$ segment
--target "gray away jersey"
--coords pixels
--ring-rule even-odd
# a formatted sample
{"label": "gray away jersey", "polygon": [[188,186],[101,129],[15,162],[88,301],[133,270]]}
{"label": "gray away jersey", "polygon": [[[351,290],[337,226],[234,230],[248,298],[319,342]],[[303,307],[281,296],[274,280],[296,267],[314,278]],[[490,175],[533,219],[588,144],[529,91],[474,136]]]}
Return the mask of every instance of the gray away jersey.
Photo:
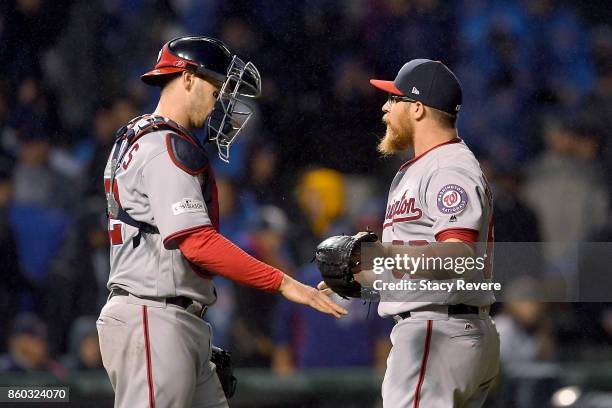
{"label": "gray away jersey", "polygon": [[[205,304],[212,304],[216,299],[213,283],[209,276],[205,276],[188,262],[174,242],[175,238],[198,227],[212,225],[202,191],[204,175],[194,176],[182,170],[174,164],[167,149],[166,140],[169,130],[162,130],[145,134],[129,148],[117,170],[114,186],[115,199],[133,219],[158,227],[160,234],[142,234],[140,244],[134,249],[133,240],[140,230],[115,219],[109,219],[109,233],[111,240],[110,256],[111,270],[107,288],[120,287],[137,296],[158,297],[184,296]],[[104,175],[107,190],[110,178],[110,157]],[[135,126],[144,125],[142,119]]]}
{"label": "gray away jersey", "polygon": [[[492,220],[492,200],[487,183],[477,160],[464,142],[457,138],[434,148],[402,166],[391,183],[383,228],[382,243],[414,245],[442,241],[457,233],[466,233],[476,237],[475,256],[486,259],[484,270],[475,272],[468,282],[491,282],[491,270],[493,237]],[[477,306],[492,304],[495,299],[491,290],[457,291],[456,279],[443,281],[456,283],[450,293],[445,290],[424,292],[419,290],[385,291],[378,309],[380,316],[388,316],[437,304],[467,304]],[[388,270],[383,276],[385,281],[399,282],[398,278],[393,277]],[[410,279],[408,273],[402,279]]]}

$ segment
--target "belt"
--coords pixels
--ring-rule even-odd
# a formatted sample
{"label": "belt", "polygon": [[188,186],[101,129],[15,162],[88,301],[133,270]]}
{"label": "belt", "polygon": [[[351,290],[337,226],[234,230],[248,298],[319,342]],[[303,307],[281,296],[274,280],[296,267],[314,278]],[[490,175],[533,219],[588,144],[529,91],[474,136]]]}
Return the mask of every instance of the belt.
{"label": "belt", "polygon": [[[191,312],[188,308],[193,305],[200,304],[185,296],[181,296],[162,298],[150,297],[144,296],[140,296],[132,295],[142,299],[156,301],[164,301],[168,304],[175,305],[184,309]],[[113,287],[111,291],[109,299],[115,296],[128,296],[131,294],[123,288]],[[207,306],[202,306],[200,311],[197,313],[193,313],[201,317],[203,317],[207,310]]]}
{"label": "belt", "polygon": [[[473,306],[462,304],[455,305],[448,305],[448,316],[457,315],[479,315],[481,307],[477,306]],[[408,312],[403,312],[398,314],[394,316],[397,320],[402,320],[411,317],[411,311],[406,311]]]}

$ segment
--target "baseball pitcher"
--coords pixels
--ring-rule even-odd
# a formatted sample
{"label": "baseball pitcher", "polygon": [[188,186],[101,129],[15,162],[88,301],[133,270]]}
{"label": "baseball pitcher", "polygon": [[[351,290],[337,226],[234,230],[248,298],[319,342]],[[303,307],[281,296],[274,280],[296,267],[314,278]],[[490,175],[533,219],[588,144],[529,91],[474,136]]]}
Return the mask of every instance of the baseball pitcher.
{"label": "baseball pitcher", "polygon": [[[392,349],[388,358],[382,389],[383,405],[389,408],[446,407],[481,407],[499,370],[499,337],[488,310],[495,299],[491,288],[493,239],[492,198],[486,180],[474,155],[457,135],[456,121],[462,100],[461,84],[448,67],[438,61],[419,59],[405,63],[393,81],[371,80],[372,85],[387,92],[388,98],[382,109],[386,132],[378,147],[382,155],[393,155],[413,148],[416,156],[401,166],[390,187],[381,244],[373,233],[360,233],[353,237],[332,237],[321,243],[315,254],[324,279],[318,286],[325,294],[334,291],[345,296],[364,297],[368,285],[377,280],[380,297],[378,312],[381,316],[395,318],[396,324],[391,333]],[[412,270],[403,270],[395,265],[379,276],[361,262],[362,242],[378,251],[378,259],[397,259],[405,256],[415,259],[444,259],[445,263],[412,264]],[[463,268],[469,261],[480,266],[468,274]],[[397,292],[384,284],[406,283]]]}

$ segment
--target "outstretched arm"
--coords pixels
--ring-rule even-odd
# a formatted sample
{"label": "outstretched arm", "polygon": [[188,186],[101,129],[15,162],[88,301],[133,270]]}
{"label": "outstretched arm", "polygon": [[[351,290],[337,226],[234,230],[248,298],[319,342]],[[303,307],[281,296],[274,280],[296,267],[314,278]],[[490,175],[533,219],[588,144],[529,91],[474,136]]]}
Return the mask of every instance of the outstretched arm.
{"label": "outstretched arm", "polygon": [[242,250],[210,226],[207,226],[177,238],[178,247],[186,258],[193,263],[212,273],[220,275],[239,283],[258,289],[270,292],[279,292],[290,301],[312,307],[319,311],[339,317],[347,313],[345,309],[335,303],[314,288],[303,284],[295,280],[281,271],[254,258]]}

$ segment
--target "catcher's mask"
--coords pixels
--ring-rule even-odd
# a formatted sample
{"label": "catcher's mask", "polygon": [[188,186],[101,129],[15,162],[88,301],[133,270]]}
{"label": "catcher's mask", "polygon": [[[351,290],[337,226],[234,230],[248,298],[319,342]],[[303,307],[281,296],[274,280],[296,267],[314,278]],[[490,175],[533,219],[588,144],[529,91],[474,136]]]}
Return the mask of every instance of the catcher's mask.
{"label": "catcher's mask", "polygon": [[195,37],[182,37],[174,39],[165,44],[160,51],[157,63],[154,69],[142,75],[141,80],[150,85],[160,86],[165,82],[167,75],[174,74],[184,71],[190,71],[221,85],[214,108],[206,122],[207,141],[216,143],[220,159],[229,163],[229,150],[236,137],[246,124],[253,113],[253,109],[247,99],[259,97],[261,93],[261,77],[253,63],[244,61],[231,53],[224,43],[214,38],[199,36]]}

